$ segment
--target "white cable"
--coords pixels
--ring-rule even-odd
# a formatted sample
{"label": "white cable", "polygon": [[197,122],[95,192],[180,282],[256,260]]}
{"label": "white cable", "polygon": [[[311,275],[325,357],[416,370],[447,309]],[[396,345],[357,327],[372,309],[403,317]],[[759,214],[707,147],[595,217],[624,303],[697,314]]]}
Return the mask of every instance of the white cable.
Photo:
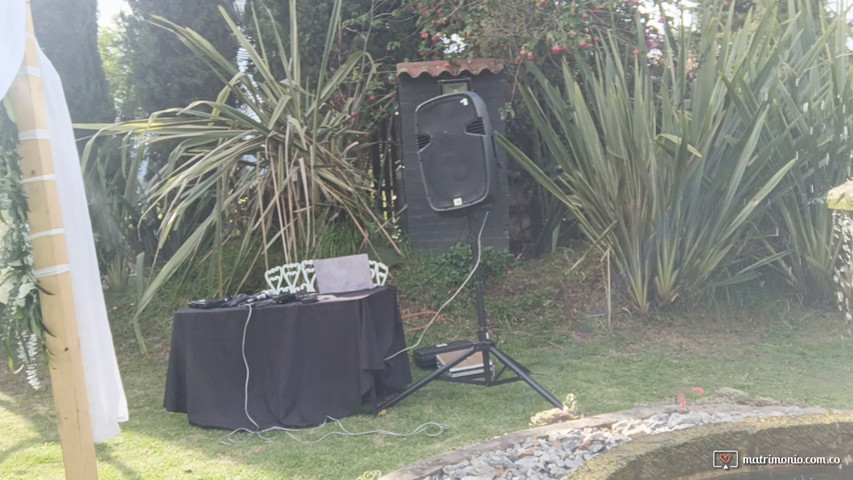
{"label": "white cable", "polygon": [[[243,433],[249,436],[256,436],[265,441],[271,441],[276,437],[267,437],[263,435],[270,432],[283,432],[291,438],[301,443],[317,443],[333,435],[348,436],[360,436],[372,434],[378,434],[399,437],[408,437],[423,434],[430,437],[437,436],[451,428],[446,425],[433,422],[422,424],[410,433],[404,434],[382,430],[372,430],[361,432],[350,432],[343,425],[340,420],[329,417],[320,425],[309,430],[301,429],[290,429],[282,427],[272,427],[261,430],[259,425],[248,412],[250,370],[246,354],[246,340],[248,327],[253,313],[252,304],[247,304],[249,312],[244,324],[241,345],[241,352],[246,374],[244,386],[244,413],[255,429],[239,428],[232,431],[227,435],[227,440],[220,442],[225,445],[231,445],[246,441],[236,438],[237,434]],[[312,432],[325,426],[328,420],[334,421],[341,431],[328,432],[315,440],[304,440],[296,436],[293,432],[302,431]]]}
{"label": "white cable", "polygon": [[[252,430],[245,428],[239,428],[232,431],[227,435],[227,439],[219,443],[226,445],[233,445],[242,443],[253,437],[257,437],[265,441],[273,441],[276,437],[263,435],[272,432],[282,432],[294,441],[305,444],[314,444],[323,441],[332,436],[341,436],[354,437],[377,434],[395,437],[409,437],[422,434],[429,437],[435,437],[450,429],[448,425],[432,422],[422,424],[409,433],[399,433],[383,430],[371,430],[359,432],[352,432],[346,429],[340,420],[327,416],[323,423],[310,429],[298,429],[273,426],[262,430]],[[330,420],[338,427],[340,431],[330,431],[313,440],[308,440],[296,435],[296,432],[305,433],[311,433],[325,427]],[[246,434],[246,437],[238,438],[238,434]]]}
{"label": "white cable", "polygon": [[248,409],[248,401],[249,397],[248,390],[250,375],[250,370],[246,355],[246,339],[248,326],[253,312],[252,304],[248,304],[249,312],[244,325],[241,347],[242,358],[244,363],[246,374],[244,388],[244,412],[249,421],[254,425],[256,430],[260,428],[258,423],[250,416]]}
{"label": "white cable", "polygon": [[482,256],[482,234],[489,215],[490,211],[486,210],[477,238],[477,258],[474,266],[464,281],[452,295],[435,313],[431,319],[422,330],[418,339],[414,345],[403,349],[384,359],[385,362],[400,354],[416,348],[421,342],[425,334],[439,316],[441,312],[447,305],[453,301],[464,288],[477,270],[480,264]]}

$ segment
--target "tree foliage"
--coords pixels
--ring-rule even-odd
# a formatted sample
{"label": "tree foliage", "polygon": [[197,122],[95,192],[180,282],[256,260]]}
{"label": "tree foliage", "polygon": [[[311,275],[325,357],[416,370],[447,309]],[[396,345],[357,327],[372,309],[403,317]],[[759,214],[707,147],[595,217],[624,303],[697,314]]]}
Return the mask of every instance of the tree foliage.
{"label": "tree foliage", "polygon": [[216,98],[223,85],[222,81],[204,60],[192,54],[173,33],[151,23],[152,16],[160,16],[179,25],[194,29],[208,39],[217,52],[229,59],[236,55],[236,42],[229,28],[222,20],[217,8],[222,5],[230,10],[232,2],[200,0],[128,0],[132,12],[121,16],[120,23],[123,30],[124,54],[129,74],[126,79],[131,83],[126,89],[128,97],[123,108],[127,119],[138,118],[159,110],[196,101]]}
{"label": "tree foliage", "polygon": [[[301,62],[302,76],[316,77],[322,61],[327,59],[329,71],[335,71],[353,54],[372,59],[378,73],[366,83],[356,74],[350,87],[344,86],[343,94],[362,96],[351,87],[357,86],[364,91],[364,101],[357,105],[359,128],[369,131],[375,130],[378,122],[389,114],[389,105],[396,87],[396,64],[417,57],[417,49],[414,34],[416,27],[413,16],[405,13],[401,0],[354,0],[343,2],[340,12],[340,26],[334,39],[326,39],[327,22],[335,4],[335,0],[248,0],[244,11],[243,26],[255,45],[274,42],[273,31],[291,32],[293,13],[300,19],[297,36],[302,54]],[[270,67],[275,75],[281,75],[285,66],[275,50],[265,52],[270,58]],[[331,40],[330,57],[325,59],[323,53],[326,40]],[[290,49],[292,35],[285,35],[282,41],[285,49]]]}
{"label": "tree foliage", "polygon": [[45,0],[31,0],[31,7],[35,32],[41,47],[56,69],[61,79],[72,122],[77,123],[110,122],[115,120],[115,111],[98,50],[97,0],[71,0],[67,1]]}
{"label": "tree foliage", "polygon": [[[575,53],[591,49],[607,34],[621,40],[626,47],[635,45],[634,24],[640,1],[610,0],[583,0],[568,2],[517,0],[488,0],[472,2],[461,2],[457,0],[436,0],[432,1],[406,0],[405,5],[415,16],[418,26],[419,57],[426,59],[453,57],[494,57],[519,62],[526,61],[543,62],[553,54]],[[640,21],[646,22],[649,18],[644,18],[641,12]],[[461,48],[451,48],[455,44]]]}
{"label": "tree foliage", "polygon": [[126,42],[124,30],[114,24],[100,29],[98,37],[98,48],[111,97],[114,100],[118,118],[125,119],[132,118],[134,113],[130,93],[132,86],[129,61],[124,52]]}

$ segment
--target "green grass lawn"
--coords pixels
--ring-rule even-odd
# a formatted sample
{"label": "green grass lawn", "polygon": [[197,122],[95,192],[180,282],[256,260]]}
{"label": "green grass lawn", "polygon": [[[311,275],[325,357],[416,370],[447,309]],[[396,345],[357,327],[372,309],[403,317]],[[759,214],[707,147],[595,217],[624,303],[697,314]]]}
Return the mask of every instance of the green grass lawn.
{"label": "green grass lawn", "polygon": [[[853,341],[842,337],[845,322],[830,308],[808,308],[762,292],[743,293],[729,304],[710,301],[691,307],[685,306],[648,320],[632,315],[617,305],[611,328],[607,327],[604,298],[594,266],[581,273],[565,274],[569,260],[554,256],[513,266],[512,274],[487,284],[487,308],[499,347],[533,371],[535,380],[560,399],[573,392],[584,415],[621,410],[643,404],[673,403],[678,391],[701,386],[708,395],[722,387],[736,388],[755,396],[790,401],[800,405],[853,409]],[[422,435],[400,438],[383,435],[333,436],[318,443],[303,443],[281,434],[268,441],[253,437],[229,444],[226,431],[190,427],[185,415],[166,413],[162,407],[170,327],[168,311],[187,299],[178,294],[143,323],[150,356],[141,355],[127,320],[127,295],[108,295],[120,365],[130,410],[130,420],[122,425],[122,435],[96,447],[101,479],[354,479],[368,471],[388,472],[427,457],[527,427],[530,416],[551,406],[523,382],[489,388],[441,382],[433,382],[378,417],[366,414],[344,418],[343,425],[351,432],[379,430],[407,433],[430,421],[449,425],[451,429],[436,437]],[[60,449],[49,390],[32,391],[21,375],[10,375],[5,366],[0,379],[0,479],[64,479]],[[462,338],[473,338],[474,319],[469,294],[464,292],[456,304],[426,334],[422,346]],[[400,282],[401,307],[405,313],[438,307],[421,302],[422,294]],[[336,428],[328,425],[322,429],[298,432],[303,440],[312,440]],[[406,321],[410,327],[424,320],[420,317]],[[416,378],[427,374],[413,365]],[[419,334],[411,332],[408,342],[413,343]]]}

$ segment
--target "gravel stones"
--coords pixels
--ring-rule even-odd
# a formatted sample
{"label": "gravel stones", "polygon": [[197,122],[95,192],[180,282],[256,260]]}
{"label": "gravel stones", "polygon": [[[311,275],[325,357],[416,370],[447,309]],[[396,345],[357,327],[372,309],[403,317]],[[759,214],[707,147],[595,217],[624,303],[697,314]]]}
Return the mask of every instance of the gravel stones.
{"label": "gravel stones", "polygon": [[623,419],[606,426],[551,432],[544,438],[529,437],[504,449],[487,452],[478,456],[443,468],[440,473],[429,476],[429,480],[513,480],[517,479],[542,480],[559,479],[568,475],[594,456],[609,450],[642,435],[651,435],[708,424],[729,422],[749,418],[806,414],[802,407],[786,407],[770,410],[764,409],[747,412],[736,411],[711,413],[700,411],[658,413],[643,419]]}

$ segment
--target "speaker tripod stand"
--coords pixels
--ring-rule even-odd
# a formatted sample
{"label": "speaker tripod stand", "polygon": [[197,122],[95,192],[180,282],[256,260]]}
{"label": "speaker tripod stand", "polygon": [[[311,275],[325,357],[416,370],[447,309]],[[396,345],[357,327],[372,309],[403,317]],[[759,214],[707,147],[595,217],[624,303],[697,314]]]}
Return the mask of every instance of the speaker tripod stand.
{"label": "speaker tripod stand", "polygon": [[[398,403],[434,380],[438,378],[454,382],[482,385],[488,387],[521,380],[526,383],[555,407],[560,408],[565,407],[559,400],[532,379],[528,370],[508,355],[500,350],[489,337],[485,308],[482,276],[478,263],[473,274],[476,306],[478,321],[478,340],[472,344],[462,346],[445,353],[456,352],[461,352],[461,354],[432,373],[376,407],[377,413]],[[478,354],[482,355],[482,373],[453,377],[449,375],[452,369],[467,359]],[[471,238],[472,258],[478,259],[481,253],[479,240]],[[495,357],[503,366],[496,374],[492,370],[491,356]],[[472,227],[473,213],[468,212],[469,232],[473,232]],[[511,377],[500,378],[508,369],[516,375]]]}

